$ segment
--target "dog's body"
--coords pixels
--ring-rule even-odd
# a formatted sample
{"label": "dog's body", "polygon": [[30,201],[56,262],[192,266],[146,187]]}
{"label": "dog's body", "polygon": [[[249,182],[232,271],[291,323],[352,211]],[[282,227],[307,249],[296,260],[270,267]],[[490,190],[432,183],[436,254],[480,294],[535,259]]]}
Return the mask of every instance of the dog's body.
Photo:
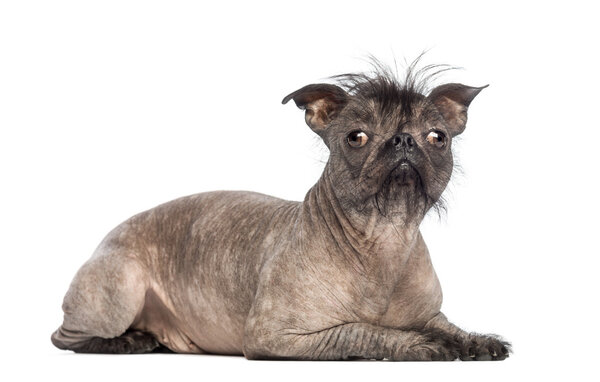
{"label": "dog's body", "polygon": [[404,360],[503,359],[508,355],[507,344],[491,336],[469,335],[448,322],[440,311],[443,295],[418,226],[424,215],[438,199],[449,180],[452,164],[449,139],[464,129],[467,106],[481,89],[454,84],[438,87],[426,98],[413,89],[394,82],[369,84],[400,92],[383,101],[367,91],[368,77],[354,78],[354,87],[347,90],[328,84],[309,85],[287,97],[306,110],[306,122],[324,139],[332,154],[321,178],[307,194],[303,203],[291,202],[251,192],[211,192],[181,198],[135,216],[113,230],[77,274],[64,300],[65,322],[51,337],[57,347],[82,352],[129,353],[151,352],[162,347],[181,353],[243,354],[249,358],[330,359],[366,358]]}

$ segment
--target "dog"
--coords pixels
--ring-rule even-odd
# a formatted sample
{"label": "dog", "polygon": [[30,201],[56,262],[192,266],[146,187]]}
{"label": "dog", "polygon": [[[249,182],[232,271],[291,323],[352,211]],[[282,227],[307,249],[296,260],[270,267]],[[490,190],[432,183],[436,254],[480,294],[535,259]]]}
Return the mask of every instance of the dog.
{"label": "dog", "polygon": [[309,84],[283,98],[284,105],[291,100],[305,112],[305,122],[323,141],[331,153],[321,176],[302,202],[288,201],[257,193],[225,191],[202,193],[177,199],[134,216],[111,231],[75,276],[63,302],[64,321],[50,338],[56,347],[82,353],[141,353],[163,351],[182,353],[242,354],[249,359],[335,360],[366,359],[404,361],[449,360],[504,360],[510,353],[510,344],[497,336],[469,333],[450,323],[441,311],[442,291],[419,227],[427,211],[440,207],[441,198],[453,171],[452,141],[465,130],[468,107],[483,88],[454,83],[439,85],[425,95],[434,65],[418,71],[413,63],[402,79],[382,64],[376,64],[373,72],[335,76],[330,83]]}

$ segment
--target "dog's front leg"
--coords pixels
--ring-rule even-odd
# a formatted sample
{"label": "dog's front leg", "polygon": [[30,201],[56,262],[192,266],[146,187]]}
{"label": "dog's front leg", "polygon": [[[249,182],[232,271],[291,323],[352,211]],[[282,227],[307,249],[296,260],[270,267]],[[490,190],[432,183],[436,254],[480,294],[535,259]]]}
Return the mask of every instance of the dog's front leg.
{"label": "dog's front leg", "polygon": [[458,357],[457,345],[450,336],[442,336],[425,332],[407,331],[371,325],[364,323],[347,323],[314,332],[298,333],[291,330],[270,330],[263,326],[251,328],[246,332],[244,347],[244,354],[249,359],[288,359],[311,360],[341,360],[357,358],[368,359],[386,359],[398,361],[451,361]]}
{"label": "dog's front leg", "polygon": [[439,331],[442,336],[448,335],[453,336],[459,345],[460,355],[460,359],[465,361],[476,360],[502,360],[508,357],[510,350],[510,344],[495,335],[485,335],[467,332],[449,322],[445,315],[441,312],[428,322],[425,327],[425,331],[432,332]]}

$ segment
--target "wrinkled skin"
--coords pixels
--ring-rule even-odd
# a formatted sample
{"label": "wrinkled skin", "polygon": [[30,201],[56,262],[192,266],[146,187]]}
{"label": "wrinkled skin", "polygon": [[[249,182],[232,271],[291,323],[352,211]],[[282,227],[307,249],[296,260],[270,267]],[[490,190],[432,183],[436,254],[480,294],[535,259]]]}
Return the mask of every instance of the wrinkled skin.
{"label": "wrinkled skin", "polygon": [[[418,226],[427,211],[438,201],[450,178],[453,166],[451,140],[465,128],[467,107],[481,89],[452,83],[434,89],[428,97],[382,76],[370,82],[355,77],[354,88],[323,84],[310,85],[287,96],[306,112],[306,123],[323,138],[332,153],[321,177],[302,202],[291,202],[251,192],[210,192],[178,199],[135,216],[118,226],[104,239],[92,257],[77,273],[63,302],[64,322],[51,338],[58,348],[90,353],[140,353],[163,350],[185,353],[243,354],[250,359],[342,360],[356,358],[402,360],[499,360],[507,357],[509,345],[496,337],[467,333],[450,323],[441,312],[442,292]],[[362,130],[369,138],[362,147],[349,145],[349,133]],[[427,140],[431,130],[444,135],[444,144],[439,147]]]}

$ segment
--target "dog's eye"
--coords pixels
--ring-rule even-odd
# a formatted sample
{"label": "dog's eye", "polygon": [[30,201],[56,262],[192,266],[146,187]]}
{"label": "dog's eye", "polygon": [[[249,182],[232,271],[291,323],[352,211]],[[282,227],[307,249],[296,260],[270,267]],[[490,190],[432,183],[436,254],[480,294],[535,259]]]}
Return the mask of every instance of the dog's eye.
{"label": "dog's eye", "polygon": [[355,132],[351,132],[347,137],[347,140],[348,144],[352,147],[360,147],[364,146],[367,142],[369,138],[368,138],[367,134],[362,131],[353,131]]}
{"label": "dog's eye", "polygon": [[443,148],[446,144],[446,138],[445,134],[439,131],[432,131],[427,135],[426,139],[430,144],[435,146],[438,148]]}

